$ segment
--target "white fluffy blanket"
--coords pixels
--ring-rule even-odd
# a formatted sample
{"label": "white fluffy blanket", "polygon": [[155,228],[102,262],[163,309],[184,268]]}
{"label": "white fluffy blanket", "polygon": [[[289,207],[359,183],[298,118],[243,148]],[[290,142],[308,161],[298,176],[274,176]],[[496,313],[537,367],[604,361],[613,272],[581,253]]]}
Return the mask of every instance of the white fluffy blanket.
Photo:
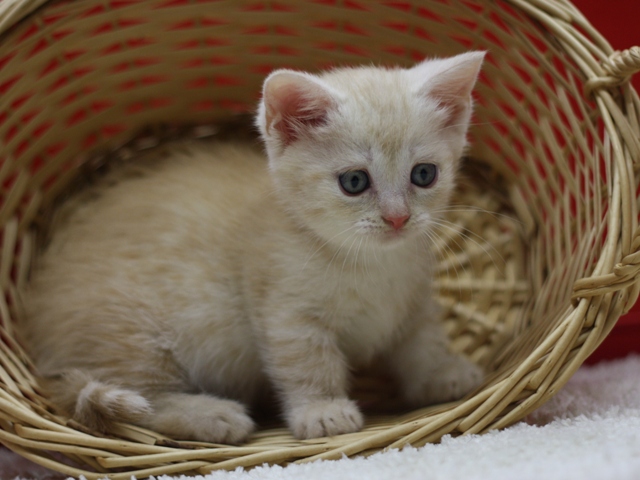
{"label": "white fluffy blanket", "polygon": [[[262,466],[249,471],[217,472],[199,479],[204,480],[347,480],[358,479],[385,480],[392,479],[415,480],[488,480],[516,479],[521,480],[636,480],[640,479],[640,357],[632,356],[625,359],[590,367],[582,367],[558,395],[523,422],[505,430],[479,436],[445,437],[440,444],[383,453],[369,457],[282,467]],[[5,450],[0,450],[0,479],[5,480],[16,478],[46,480],[61,479],[65,477],[30,463]],[[157,480],[173,480],[177,477],[162,476]]]}

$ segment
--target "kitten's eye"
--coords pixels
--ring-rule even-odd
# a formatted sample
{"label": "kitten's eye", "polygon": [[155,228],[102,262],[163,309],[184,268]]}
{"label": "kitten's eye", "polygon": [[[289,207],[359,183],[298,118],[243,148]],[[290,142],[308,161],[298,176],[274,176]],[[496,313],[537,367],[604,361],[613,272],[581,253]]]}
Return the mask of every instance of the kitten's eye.
{"label": "kitten's eye", "polygon": [[364,171],[360,170],[356,170],[350,171],[344,173],[339,176],[339,181],[342,188],[347,194],[354,195],[360,194],[367,189],[370,185],[368,174]]}
{"label": "kitten's eye", "polygon": [[429,163],[419,164],[414,167],[411,172],[411,182],[417,186],[425,188],[433,185],[437,179],[438,169],[436,165]]}

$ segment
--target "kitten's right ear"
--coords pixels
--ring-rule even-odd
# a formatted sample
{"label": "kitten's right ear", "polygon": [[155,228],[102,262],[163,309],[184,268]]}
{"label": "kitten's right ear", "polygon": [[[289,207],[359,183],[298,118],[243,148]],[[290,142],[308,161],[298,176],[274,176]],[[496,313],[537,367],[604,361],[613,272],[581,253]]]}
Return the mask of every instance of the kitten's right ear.
{"label": "kitten's right ear", "polygon": [[326,123],[328,112],[336,106],[335,98],[326,86],[314,76],[289,70],[278,70],[270,75],[264,83],[263,96],[258,119],[258,124],[265,138],[276,136],[282,147],[286,147],[310,129]]}

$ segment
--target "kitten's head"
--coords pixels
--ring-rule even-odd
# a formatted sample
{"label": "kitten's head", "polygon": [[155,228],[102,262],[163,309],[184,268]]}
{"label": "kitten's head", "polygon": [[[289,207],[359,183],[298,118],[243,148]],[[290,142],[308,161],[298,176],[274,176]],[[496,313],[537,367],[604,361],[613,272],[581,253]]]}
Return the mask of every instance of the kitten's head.
{"label": "kitten's head", "polygon": [[359,68],[338,69],[318,76],[289,70],[276,70],[266,79],[257,121],[266,145],[271,171],[281,199],[298,221],[326,240],[340,244],[350,238],[364,237],[382,245],[400,245],[404,239],[429,230],[441,210],[446,207],[454,187],[459,160],[463,153],[472,107],[471,95],[485,52],[471,52],[447,59],[427,60],[409,69]]}

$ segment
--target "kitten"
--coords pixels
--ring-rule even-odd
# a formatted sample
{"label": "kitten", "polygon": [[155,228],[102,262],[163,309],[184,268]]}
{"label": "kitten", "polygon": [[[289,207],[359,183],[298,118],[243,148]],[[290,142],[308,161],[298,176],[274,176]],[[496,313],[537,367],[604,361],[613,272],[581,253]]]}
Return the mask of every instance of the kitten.
{"label": "kitten", "polygon": [[451,196],[471,114],[471,93],[485,53],[471,52],[447,59],[427,60],[410,69],[348,68],[317,75],[278,69],[266,79],[257,122],[266,146],[268,161],[256,150],[241,144],[175,147],[166,158],[138,162],[94,186],[62,208],[62,221],[37,264],[25,296],[26,314],[22,332],[54,401],[80,422],[97,429],[107,429],[112,421],[128,421],[180,439],[234,443],[243,441],[255,427],[246,410],[269,386],[278,394],[289,428],[299,439],[355,432],[363,426],[363,416],[347,394],[350,369],[381,357],[398,378],[408,403],[421,405],[457,399],[479,384],[483,372],[463,357],[450,353],[431,289],[431,268],[435,257],[430,248],[434,225]]}

